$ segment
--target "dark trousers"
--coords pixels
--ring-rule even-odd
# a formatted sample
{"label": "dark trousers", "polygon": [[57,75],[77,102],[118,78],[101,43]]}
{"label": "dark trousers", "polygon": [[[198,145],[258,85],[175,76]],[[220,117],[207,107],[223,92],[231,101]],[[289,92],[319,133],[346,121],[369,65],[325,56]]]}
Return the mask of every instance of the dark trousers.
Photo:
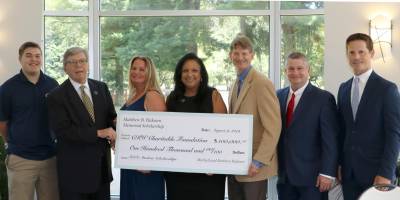
{"label": "dark trousers", "polygon": [[362,193],[372,186],[373,185],[361,184],[357,182],[356,182],[354,178],[350,179],[343,180],[342,185],[344,200],[356,200],[360,197]]}
{"label": "dark trousers", "polygon": [[103,183],[95,193],[80,193],[68,191],[64,189],[60,188],[60,200],[110,200],[110,183]]}
{"label": "dark trousers", "polygon": [[228,192],[229,200],[266,200],[267,195],[267,191],[268,181],[266,180],[259,181],[253,182],[238,182],[235,178],[234,176],[228,176]]}
{"label": "dark trousers", "polygon": [[281,183],[277,184],[277,188],[278,192],[279,200],[327,200],[328,196],[327,192],[325,192],[321,193],[317,187],[313,186],[295,186],[289,183],[290,182],[284,182],[286,183]]}

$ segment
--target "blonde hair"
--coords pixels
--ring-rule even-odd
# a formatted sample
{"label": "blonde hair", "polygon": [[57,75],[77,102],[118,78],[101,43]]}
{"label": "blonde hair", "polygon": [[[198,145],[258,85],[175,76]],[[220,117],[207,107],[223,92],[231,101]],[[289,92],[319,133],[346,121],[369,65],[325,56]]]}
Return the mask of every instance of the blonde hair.
{"label": "blonde hair", "polygon": [[[130,64],[129,72],[132,68],[132,66],[135,60],[139,59],[145,62],[146,70],[145,78],[146,77],[145,89],[144,91],[145,93],[151,90],[156,90],[160,95],[164,96],[163,95],[161,91],[160,86],[158,81],[156,68],[153,62],[149,57],[143,56],[135,56],[131,59]],[[136,94],[136,90],[134,86],[130,77],[130,73],[128,73],[129,75],[129,98],[131,98]]]}

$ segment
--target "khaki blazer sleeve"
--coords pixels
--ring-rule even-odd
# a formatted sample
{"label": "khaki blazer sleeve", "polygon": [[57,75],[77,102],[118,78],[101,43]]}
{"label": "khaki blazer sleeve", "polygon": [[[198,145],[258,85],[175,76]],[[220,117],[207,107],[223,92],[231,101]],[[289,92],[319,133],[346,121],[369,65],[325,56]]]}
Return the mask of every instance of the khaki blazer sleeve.
{"label": "khaki blazer sleeve", "polygon": [[257,91],[256,100],[257,112],[259,116],[259,123],[262,133],[260,143],[253,156],[253,160],[254,159],[261,162],[266,165],[266,167],[270,166],[272,161],[273,163],[276,155],[276,151],[277,145],[281,131],[281,121],[279,101],[276,95],[275,89],[271,81],[263,77],[259,77],[255,80],[254,85]]}

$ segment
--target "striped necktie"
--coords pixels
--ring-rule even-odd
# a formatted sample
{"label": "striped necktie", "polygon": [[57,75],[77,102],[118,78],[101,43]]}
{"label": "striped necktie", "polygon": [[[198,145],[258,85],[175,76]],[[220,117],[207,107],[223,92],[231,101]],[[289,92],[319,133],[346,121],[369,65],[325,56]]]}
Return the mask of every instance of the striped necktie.
{"label": "striped necktie", "polygon": [[89,97],[84,90],[86,86],[82,85],[80,86],[81,94],[82,101],[91,118],[93,122],[95,121],[94,110],[93,105]]}

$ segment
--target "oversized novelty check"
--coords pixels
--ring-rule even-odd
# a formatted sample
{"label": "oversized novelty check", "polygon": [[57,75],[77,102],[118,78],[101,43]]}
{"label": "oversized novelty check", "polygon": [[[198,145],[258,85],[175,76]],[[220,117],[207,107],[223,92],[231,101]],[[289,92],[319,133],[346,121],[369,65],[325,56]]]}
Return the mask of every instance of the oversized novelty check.
{"label": "oversized novelty check", "polygon": [[253,120],[252,115],[205,114],[199,113],[148,112],[132,111],[121,111],[118,113],[117,128],[117,133],[115,163],[118,168],[163,171],[204,173],[223,174],[233,174],[242,175],[247,173],[252,157],[252,138]]}

